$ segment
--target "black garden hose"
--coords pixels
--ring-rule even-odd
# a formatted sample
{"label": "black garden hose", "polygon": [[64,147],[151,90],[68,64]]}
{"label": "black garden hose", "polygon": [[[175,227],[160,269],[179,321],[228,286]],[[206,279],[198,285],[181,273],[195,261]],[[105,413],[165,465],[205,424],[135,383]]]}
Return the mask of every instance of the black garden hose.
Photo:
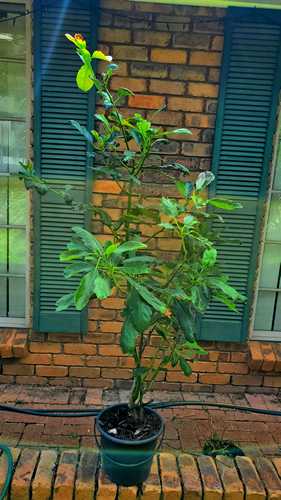
{"label": "black garden hose", "polygon": [[[76,410],[72,409],[60,410],[62,409],[35,409],[23,408],[6,405],[0,405],[0,412],[3,411],[38,416],[73,418],[88,417],[97,417],[103,409],[99,408],[81,409]],[[150,403],[146,405],[153,409],[165,409],[174,407],[195,406],[211,407],[216,408],[242,411],[243,412],[260,414],[281,417],[281,411],[258,408],[254,408],[221,403],[190,401],[171,401],[169,402],[162,402]],[[4,486],[0,495],[0,500],[4,500],[9,488],[13,474],[13,458],[10,449],[5,445],[0,444],[0,449],[5,455],[7,462],[7,472]]]}

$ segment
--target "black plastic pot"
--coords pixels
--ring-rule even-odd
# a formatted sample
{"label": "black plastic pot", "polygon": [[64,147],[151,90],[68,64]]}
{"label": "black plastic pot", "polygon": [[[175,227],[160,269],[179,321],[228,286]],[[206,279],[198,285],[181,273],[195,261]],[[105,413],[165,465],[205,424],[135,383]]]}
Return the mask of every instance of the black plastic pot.
{"label": "black plastic pot", "polygon": [[164,423],[162,418],[156,411],[146,407],[146,411],[155,414],[159,420],[160,429],[150,437],[142,440],[125,440],[115,437],[102,429],[101,423],[107,412],[112,412],[113,408],[127,407],[127,404],[119,404],[107,408],[100,413],[96,419],[96,425],[100,435],[100,443],[98,442],[100,450],[103,469],[111,481],[119,485],[127,486],[140,485],[148,478],[150,471],[154,454],[157,448],[157,444],[164,434]]}

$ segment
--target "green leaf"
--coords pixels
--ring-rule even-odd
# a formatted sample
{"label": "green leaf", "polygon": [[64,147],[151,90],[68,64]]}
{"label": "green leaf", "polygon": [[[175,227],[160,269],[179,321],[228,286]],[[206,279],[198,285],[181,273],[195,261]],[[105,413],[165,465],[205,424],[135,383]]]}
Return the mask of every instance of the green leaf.
{"label": "green leaf", "polygon": [[232,211],[231,210],[242,208],[244,207],[238,202],[232,200],[216,198],[212,198],[208,200],[208,204],[220,209]]}
{"label": "green leaf", "polygon": [[85,275],[81,280],[78,288],[75,293],[74,299],[75,303],[76,310],[80,310],[84,309],[87,305],[90,299],[94,293],[94,285],[97,273],[95,269]]}
{"label": "green leaf", "polygon": [[56,311],[59,312],[63,311],[74,305],[74,293],[70,293],[61,297],[56,303]]}
{"label": "green leaf", "polygon": [[196,323],[194,318],[191,312],[189,305],[181,301],[176,300],[173,303],[171,308],[182,331],[186,340],[193,340],[196,332]]}
{"label": "green leaf", "polygon": [[132,241],[128,241],[122,244],[116,249],[115,254],[119,255],[123,253],[130,252],[138,250],[147,248],[147,247],[144,243],[137,241],[136,241],[130,240]]}
{"label": "green leaf", "polygon": [[123,154],[123,159],[126,163],[127,162],[131,160],[135,157],[136,153],[134,151],[130,151],[126,150]]}
{"label": "green leaf", "polygon": [[145,263],[139,263],[141,262],[133,264],[133,263],[125,265],[121,268],[124,274],[134,276],[139,275],[148,274],[152,271],[151,270]]}
{"label": "green leaf", "polygon": [[85,92],[87,92],[92,88],[94,84],[93,77],[94,76],[93,71],[91,66],[85,64],[80,67],[76,77],[76,82],[79,89]]}
{"label": "green leaf", "polygon": [[138,292],[134,289],[131,289],[129,296],[128,295],[127,305],[130,312],[130,317],[134,325],[139,332],[144,332],[149,326],[151,322],[152,314],[152,310],[150,306],[144,301],[142,299]]}
{"label": "green leaf", "polygon": [[64,274],[65,278],[68,279],[81,273],[86,273],[92,270],[93,268],[93,264],[90,264],[82,262],[78,262],[70,265],[66,268],[65,267]]}
{"label": "green leaf", "polygon": [[200,191],[206,188],[215,178],[214,174],[212,172],[208,171],[206,172],[201,172],[197,178],[195,184],[197,192],[198,191]]}
{"label": "green leaf", "polygon": [[134,91],[133,93],[130,89],[126,88],[118,88],[117,90],[117,94],[119,97],[132,96],[134,95]]}
{"label": "green leaf", "polygon": [[92,252],[96,252],[101,253],[102,249],[102,245],[99,242],[90,232],[83,228],[79,226],[74,226],[72,229],[76,234],[82,241],[88,249],[92,251]]}
{"label": "green leaf", "polygon": [[118,244],[113,243],[111,244],[110,245],[106,247],[104,254],[107,256],[109,256],[115,252],[118,247]]}
{"label": "green leaf", "polygon": [[202,260],[203,266],[207,267],[211,267],[215,265],[217,258],[217,250],[214,248],[209,248],[211,249],[206,249],[203,254]]}
{"label": "green leaf", "polygon": [[163,222],[159,224],[159,226],[167,230],[174,230],[175,228],[175,226],[173,224],[165,222]]}
{"label": "green leaf", "polygon": [[183,221],[183,222],[186,228],[192,227],[193,226],[197,224],[198,224],[198,222],[195,217],[191,215],[186,215]]}
{"label": "green leaf", "polygon": [[158,261],[159,260],[154,257],[146,255],[142,255],[140,256],[136,256],[128,258],[123,261],[123,265],[132,264],[141,262],[146,263],[157,263]]}
{"label": "green leaf", "polygon": [[85,258],[88,254],[88,253],[84,251],[74,250],[68,250],[61,252],[61,253],[59,257],[60,262],[70,262],[74,260],[81,260]]}
{"label": "green leaf", "polygon": [[78,130],[81,135],[84,136],[87,141],[91,143],[93,142],[93,139],[91,133],[83,126],[81,126],[79,122],[75,120],[70,120],[71,125]]}
{"label": "green leaf", "polygon": [[161,205],[163,212],[164,213],[173,217],[176,217],[178,214],[178,207],[177,203],[172,200],[168,198],[162,197],[161,200]]}
{"label": "green leaf", "polygon": [[123,324],[121,332],[120,345],[123,353],[132,355],[134,352],[136,345],[136,341],[139,334],[137,330],[134,326],[130,318],[128,317],[127,316]]}
{"label": "green leaf", "polygon": [[167,310],[168,309],[166,305],[153,294],[145,287],[128,276],[127,279],[131,286],[136,289],[140,296],[151,306],[156,310],[164,314]]}
{"label": "green leaf", "polygon": [[215,277],[208,278],[211,285],[211,286],[220,290],[227,296],[231,298],[232,300],[237,301],[237,300],[244,301],[246,300],[246,297],[239,293],[238,291],[223,280],[219,278]]}
{"label": "green leaf", "polygon": [[[94,59],[97,59],[106,61],[111,62],[112,60],[112,56],[106,55],[101,51],[97,50],[95,50],[92,55],[93,60]],[[112,64],[111,66],[113,66]]]}
{"label": "green leaf", "polygon": [[101,274],[97,273],[96,277],[94,281],[94,292],[98,299],[102,300],[103,299],[107,298],[111,293],[111,289],[110,282],[108,278],[102,276]]}
{"label": "green leaf", "polygon": [[105,115],[101,114],[96,114],[94,115],[97,120],[103,123],[106,129],[107,130],[111,130],[110,124],[108,120]]}
{"label": "green leaf", "polygon": [[192,372],[192,369],[189,364],[185,359],[181,357],[179,360],[179,362],[181,369],[185,376],[190,376]]}
{"label": "green leaf", "polygon": [[188,198],[192,192],[193,188],[193,184],[190,182],[177,181],[176,184],[178,191],[184,198]]}
{"label": "green leaf", "polygon": [[192,135],[192,132],[189,130],[185,128],[178,128],[180,129],[176,129],[166,132],[170,135],[171,134],[179,134]]}

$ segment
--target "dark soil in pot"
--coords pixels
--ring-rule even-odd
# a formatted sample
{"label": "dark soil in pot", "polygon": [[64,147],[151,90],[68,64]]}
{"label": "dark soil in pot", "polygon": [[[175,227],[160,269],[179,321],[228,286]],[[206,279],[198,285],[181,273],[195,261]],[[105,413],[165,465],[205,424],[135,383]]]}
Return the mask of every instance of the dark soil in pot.
{"label": "dark soil in pot", "polygon": [[100,433],[100,447],[103,470],[114,483],[126,486],[139,485],[145,481],[149,474],[154,454],[158,443],[164,431],[164,426],[162,418],[152,409],[145,407],[142,421],[135,414],[133,410],[130,410],[126,404],[120,404],[104,409],[97,418],[97,427]]}

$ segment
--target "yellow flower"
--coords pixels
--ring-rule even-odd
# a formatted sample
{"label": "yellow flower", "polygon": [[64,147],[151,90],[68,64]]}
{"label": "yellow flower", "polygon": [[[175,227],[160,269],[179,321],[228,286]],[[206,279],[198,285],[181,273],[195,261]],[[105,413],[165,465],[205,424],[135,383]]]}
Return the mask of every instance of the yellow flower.
{"label": "yellow flower", "polygon": [[165,316],[167,317],[171,317],[172,315],[172,314],[171,310],[167,309],[166,310],[164,313]]}
{"label": "yellow flower", "polygon": [[73,36],[67,33],[65,35],[68,40],[69,40],[76,45],[79,49],[86,48],[86,42],[83,36],[79,33],[77,33]]}

